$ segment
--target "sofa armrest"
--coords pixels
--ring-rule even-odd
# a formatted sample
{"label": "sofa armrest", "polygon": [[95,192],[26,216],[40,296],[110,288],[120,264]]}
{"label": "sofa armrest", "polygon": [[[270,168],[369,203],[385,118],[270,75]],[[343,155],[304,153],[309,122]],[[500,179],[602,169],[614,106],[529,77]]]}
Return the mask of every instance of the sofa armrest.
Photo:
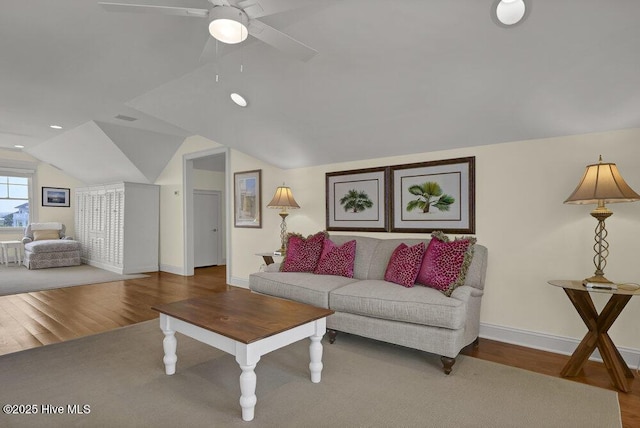
{"label": "sofa armrest", "polygon": [[451,298],[455,298],[462,301],[468,301],[470,297],[480,297],[484,294],[482,290],[469,286],[464,285],[454,289],[451,295]]}
{"label": "sofa armrest", "polygon": [[28,237],[23,237],[21,241],[24,245],[25,244],[32,242],[32,239]]}

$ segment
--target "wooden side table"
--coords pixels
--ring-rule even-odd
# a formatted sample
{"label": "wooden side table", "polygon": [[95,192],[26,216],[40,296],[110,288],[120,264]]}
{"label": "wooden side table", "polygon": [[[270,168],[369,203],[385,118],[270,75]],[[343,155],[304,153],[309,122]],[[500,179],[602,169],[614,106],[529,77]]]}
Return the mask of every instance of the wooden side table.
{"label": "wooden side table", "polygon": [[[590,356],[597,347],[613,383],[616,388],[625,392],[631,391],[626,379],[635,378],[633,374],[612,341],[607,332],[613,324],[633,295],[640,295],[640,290],[631,290],[619,289],[615,290],[597,289],[589,289],[584,286],[581,281],[571,280],[553,280],[548,283],[563,289],[589,330],[578,346],[561,372],[561,376],[566,377],[577,376]],[[599,315],[591,297],[590,292],[602,293],[612,295]]]}
{"label": "wooden side table", "polygon": [[276,255],[272,252],[268,253],[257,253],[256,255],[263,257],[263,259],[266,265],[269,265],[274,263],[274,261],[273,257],[283,257],[280,255]]}

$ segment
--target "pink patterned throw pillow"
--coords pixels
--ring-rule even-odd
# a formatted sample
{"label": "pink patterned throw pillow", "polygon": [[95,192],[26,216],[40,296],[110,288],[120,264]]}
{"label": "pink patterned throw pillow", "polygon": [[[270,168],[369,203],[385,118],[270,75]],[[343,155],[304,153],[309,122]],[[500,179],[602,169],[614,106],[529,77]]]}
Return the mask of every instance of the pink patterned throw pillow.
{"label": "pink patterned throw pillow", "polygon": [[329,239],[325,239],[322,254],[314,273],[347,277],[348,278],[353,278],[356,247],[356,241],[352,240],[338,246]]}
{"label": "pink patterned throw pillow", "polygon": [[416,283],[423,285],[442,291],[445,295],[450,296],[454,289],[464,283],[467,271],[473,255],[473,246],[475,243],[475,238],[469,237],[451,241],[444,235],[440,233],[434,233],[425,253],[424,258],[417,277]]}
{"label": "pink patterned throw pillow", "polygon": [[394,251],[389,261],[384,277],[385,281],[396,283],[408,288],[413,287],[425,252],[425,243],[420,243],[410,247],[403,243],[398,246]]}
{"label": "pink patterned throw pillow", "polygon": [[285,258],[281,266],[281,271],[286,272],[313,272],[317,265],[321,255],[326,236],[326,232],[319,232],[304,239],[301,235],[295,234],[290,234],[288,240],[287,250]]}

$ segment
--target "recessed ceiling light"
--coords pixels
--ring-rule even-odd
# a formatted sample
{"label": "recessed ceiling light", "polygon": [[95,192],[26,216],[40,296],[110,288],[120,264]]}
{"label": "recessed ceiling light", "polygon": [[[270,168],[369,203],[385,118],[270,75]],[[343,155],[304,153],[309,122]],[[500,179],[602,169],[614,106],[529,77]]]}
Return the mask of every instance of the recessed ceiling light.
{"label": "recessed ceiling light", "polygon": [[501,23],[505,25],[512,25],[516,24],[521,21],[524,16],[526,8],[523,0],[501,0],[496,7],[496,16]]}
{"label": "recessed ceiling light", "polygon": [[58,129],[62,129],[62,126],[58,125],[50,125],[50,128],[60,130]]}
{"label": "recessed ceiling light", "polygon": [[22,145],[17,144],[13,146],[16,148],[17,148],[21,149],[25,147],[26,146]]}
{"label": "recessed ceiling light", "polygon": [[245,98],[239,94],[237,93],[231,93],[230,96],[234,103],[241,107],[245,107],[247,106],[247,102]]}

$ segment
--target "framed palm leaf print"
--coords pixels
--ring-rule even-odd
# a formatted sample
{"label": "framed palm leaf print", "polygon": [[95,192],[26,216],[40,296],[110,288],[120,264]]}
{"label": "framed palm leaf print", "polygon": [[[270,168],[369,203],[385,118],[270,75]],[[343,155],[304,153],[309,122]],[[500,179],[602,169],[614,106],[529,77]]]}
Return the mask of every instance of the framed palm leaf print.
{"label": "framed palm leaf print", "polygon": [[475,233],[475,157],[460,158],[394,166],[390,166],[390,180],[393,197],[391,203],[391,232],[423,232],[427,233],[438,230],[450,233]]}
{"label": "framed palm leaf print", "polygon": [[389,171],[387,167],[364,169],[326,173],[326,229],[330,231],[388,231],[388,177]]}

